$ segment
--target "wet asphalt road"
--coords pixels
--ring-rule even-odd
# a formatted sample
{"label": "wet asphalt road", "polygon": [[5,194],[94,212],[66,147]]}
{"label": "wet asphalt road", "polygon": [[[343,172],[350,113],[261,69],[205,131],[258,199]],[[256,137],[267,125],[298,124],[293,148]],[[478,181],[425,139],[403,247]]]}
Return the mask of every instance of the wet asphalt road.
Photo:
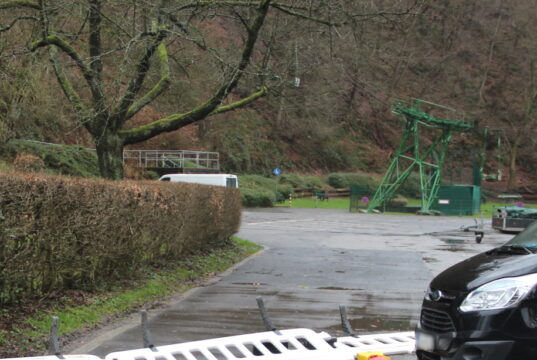
{"label": "wet asphalt road", "polygon": [[[494,233],[486,234],[482,244],[476,244],[472,234],[455,231],[461,227],[475,224],[472,218],[444,217],[424,217],[409,215],[350,214],[341,210],[271,208],[244,211],[239,236],[265,246],[265,250],[213,281],[211,285],[196,289],[157,310],[152,311],[150,326],[155,344],[160,345],[254,332],[265,331],[258,313],[255,297],[262,296],[275,325],[279,328],[304,327],[327,331],[334,335],[343,335],[339,323],[339,304],[347,305],[350,322],[358,333],[412,330],[417,321],[423,294],[433,276],[452,264],[505,242],[511,236]],[[110,352],[141,347],[142,343],[138,319],[134,318],[108,328],[71,346],[69,352],[93,354],[103,357]],[[394,356],[394,360],[414,359],[414,355]]]}

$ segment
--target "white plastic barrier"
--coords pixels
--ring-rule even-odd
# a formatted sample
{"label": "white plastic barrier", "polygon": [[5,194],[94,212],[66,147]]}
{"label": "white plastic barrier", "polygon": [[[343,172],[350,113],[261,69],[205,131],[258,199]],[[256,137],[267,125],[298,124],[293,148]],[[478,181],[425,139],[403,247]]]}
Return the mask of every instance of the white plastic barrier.
{"label": "white plastic barrier", "polygon": [[[110,353],[106,356],[104,360],[249,360],[253,359],[260,360],[354,360],[357,354],[364,352],[378,351],[387,355],[413,353],[415,346],[414,332],[405,332],[334,338],[325,332],[318,332],[308,329],[290,329],[273,332],[266,332],[189,342],[178,344]],[[60,359],[71,360],[102,360],[96,356],[86,355],[65,355]],[[60,360],[58,356],[42,356],[40,357],[14,358],[4,360]]]}
{"label": "white plastic barrier", "polygon": [[353,360],[358,353],[370,351],[379,351],[387,354],[410,353],[414,351],[415,343],[413,332],[371,335],[355,337],[333,338],[325,332],[318,332],[308,329],[291,329],[277,332],[267,332],[213,339],[157,347],[111,353],[106,356],[106,360],[247,360],[251,359],[264,360],[315,360],[319,359],[342,360]]}
{"label": "white plastic barrier", "polygon": [[356,351],[355,355],[360,352],[379,351],[386,355],[397,354],[409,354],[415,351],[415,332],[399,332],[396,333],[364,335],[356,337],[343,337],[337,338],[335,345],[337,349],[347,349],[352,351]]}

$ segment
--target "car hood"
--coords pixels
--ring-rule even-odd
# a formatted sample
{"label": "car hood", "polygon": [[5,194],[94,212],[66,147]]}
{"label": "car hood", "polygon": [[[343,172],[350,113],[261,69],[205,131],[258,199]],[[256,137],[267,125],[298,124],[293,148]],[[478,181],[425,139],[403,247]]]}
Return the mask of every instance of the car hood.
{"label": "car hood", "polygon": [[504,254],[499,254],[492,252],[485,252],[477,255],[454,265],[441,273],[432,280],[430,287],[433,289],[448,290],[460,292],[469,292],[491,281],[503,278],[519,276],[537,272],[537,254],[522,255]]}

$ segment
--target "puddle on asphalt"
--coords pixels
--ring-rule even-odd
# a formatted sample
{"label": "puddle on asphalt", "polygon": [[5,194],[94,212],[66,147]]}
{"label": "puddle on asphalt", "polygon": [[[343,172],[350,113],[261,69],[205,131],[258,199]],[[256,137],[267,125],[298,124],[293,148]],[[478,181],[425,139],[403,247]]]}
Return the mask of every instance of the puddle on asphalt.
{"label": "puddle on asphalt", "polygon": [[246,282],[240,283],[242,282],[238,282],[234,283],[231,284],[235,285],[239,285],[254,286],[262,286],[267,285],[266,283],[254,282]]}
{"label": "puddle on asphalt", "polygon": [[471,250],[464,247],[465,244],[469,242],[469,240],[464,238],[439,238],[445,245],[434,249],[436,250],[452,252],[471,252]]}
{"label": "puddle on asphalt", "polygon": [[[407,317],[398,317],[376,316],[365,316],[359,318],[349,319],[351,326],[356,333],[360,334],[360,332],[391,331],[411,331],[416,327],[417,320]],[[341,325],[339,324],[328,328],[328,332],[333,331],[341,331]]]}
{"label": "puddle on asphalt", "polygon": [[447,244],[461,244],[465,243],[465,239],[455,238],[440,238],[440,240]]}
{"label": "puddle on asphalt", "polygon": [[444,246],[446,247],[436,248],[434,249],[436,250],[452,252],[471,252],[471,250],[465,248],[453,246]]}
{"label": "puddle on asphalt", "polygon": [[334,287],[319,287],[318,290],[335,290],[352,291],[361,291],[364,289],[356,288],[352,288]]}

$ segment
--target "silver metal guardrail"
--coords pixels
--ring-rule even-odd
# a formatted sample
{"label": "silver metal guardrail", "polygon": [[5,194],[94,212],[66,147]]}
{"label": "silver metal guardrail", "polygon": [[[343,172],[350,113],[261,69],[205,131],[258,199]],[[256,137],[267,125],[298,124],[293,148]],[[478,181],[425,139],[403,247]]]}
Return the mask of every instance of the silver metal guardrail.
{"label": "silver metal guardrail", "polygon": [[216,170],[220,169],[219,160],[219,152],[213,152],[191,151],[185,150],[124,150],[123,155],[123,163],[131,166],[149,168],[204,168]]}

